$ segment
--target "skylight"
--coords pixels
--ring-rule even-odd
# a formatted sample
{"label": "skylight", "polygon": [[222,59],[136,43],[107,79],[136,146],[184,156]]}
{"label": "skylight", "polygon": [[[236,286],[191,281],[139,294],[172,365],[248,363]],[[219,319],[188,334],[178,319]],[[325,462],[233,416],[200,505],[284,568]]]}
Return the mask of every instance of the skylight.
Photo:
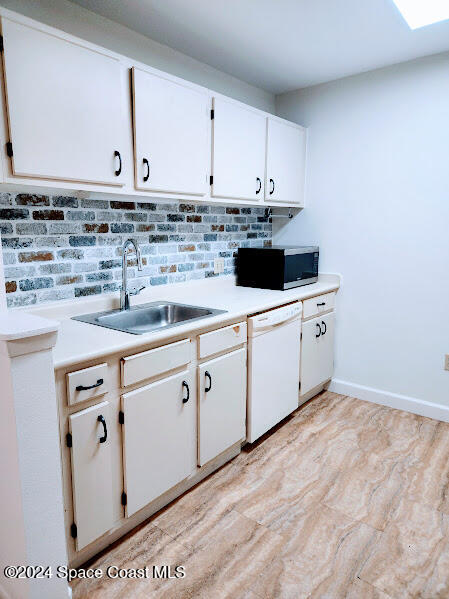
{"label": "skylight", "polygon": [[411,29],[415,29],[449,19],[449,0],[393,0],[407,23]]}

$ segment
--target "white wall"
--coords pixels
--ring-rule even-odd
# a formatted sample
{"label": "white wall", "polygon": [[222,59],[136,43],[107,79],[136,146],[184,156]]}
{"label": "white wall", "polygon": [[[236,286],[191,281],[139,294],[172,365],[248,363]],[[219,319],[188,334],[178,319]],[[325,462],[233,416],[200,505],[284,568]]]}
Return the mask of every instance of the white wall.
{"label": "white wall", "polygon": [[341,381],[449,406],[449,373],[443,370],[444,354],[449,352],[449,54],[441,54],[282,95],[277,98],[278,115],[310,127],[310,137],[306,209],[275,234],[276,243],[320,244],[320,271],[341,273],[344,281],[338,300],[335,378]]}
{"label": "white wall", "polygon": [[183,54],[96,14],[66,0],[0,0],[2,6],[59,29],[147,64],[153,67],[199,84],[274,114],[275,104],[275,96],[267,92]]}

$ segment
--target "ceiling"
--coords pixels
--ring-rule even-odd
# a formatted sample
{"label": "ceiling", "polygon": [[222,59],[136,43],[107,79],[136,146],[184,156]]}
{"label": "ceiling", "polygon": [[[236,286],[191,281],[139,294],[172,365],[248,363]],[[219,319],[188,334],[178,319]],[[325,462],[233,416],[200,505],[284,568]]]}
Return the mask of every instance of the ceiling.
{"label": "ceiling", "polygon": [[409,29],[392,0],[72,0],[76,3],[207,64],[268,91],[277,94],[416,58],[449,50],[449,20],[413,31]]}

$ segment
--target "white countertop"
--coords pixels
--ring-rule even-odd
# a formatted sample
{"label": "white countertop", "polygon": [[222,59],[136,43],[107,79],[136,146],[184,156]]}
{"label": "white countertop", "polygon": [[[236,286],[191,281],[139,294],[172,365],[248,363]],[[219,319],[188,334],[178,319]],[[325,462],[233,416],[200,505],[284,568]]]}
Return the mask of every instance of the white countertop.
{"label": "white countertop", "polygon": [[50,319],[23,312],[15,312],[11,310],[6,310],[0,313],[0,341],[13,341],[25,338],[33,337],[57,331],[59,325],[54,319]]}
{"label": "white countertop", "polygon": [[228,312],[162,330],[141,335],[130,334],[82,322],[71,320],[72,316],[116,309],[118,301],[116,295],[53,303],[33,310],[32,314],[59,322],[58,339],[53,350],[54,370],[123,351],[136,350],[143,346],[166,341],[170,338],[189,335],[193,332],[217,327],[226,323],[297,300],[301,300],[338,289],[340,285],[339,275],[320,275],[317,283],[312,284],[285,291],[276,291],[235,286],[235,277],[229,276],[148,288],[131,301],[133,306],[156,301],[169,301],[224,310]]}

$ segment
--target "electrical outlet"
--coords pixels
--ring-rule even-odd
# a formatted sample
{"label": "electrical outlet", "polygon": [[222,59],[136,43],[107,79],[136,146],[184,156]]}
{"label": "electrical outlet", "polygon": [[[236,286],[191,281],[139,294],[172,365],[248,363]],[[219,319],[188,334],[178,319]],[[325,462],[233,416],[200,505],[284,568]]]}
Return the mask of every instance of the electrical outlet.
{"label": "electrical outlet", "polygon": [[444,365],[445,370],[449,371],[449,354],[446,354],[445,357],[445,367]]}
{"label": "electrical outlet", "polygon": [[214,259],[214,274],[219,274],[224,272],[224,258],[218,258]]}

